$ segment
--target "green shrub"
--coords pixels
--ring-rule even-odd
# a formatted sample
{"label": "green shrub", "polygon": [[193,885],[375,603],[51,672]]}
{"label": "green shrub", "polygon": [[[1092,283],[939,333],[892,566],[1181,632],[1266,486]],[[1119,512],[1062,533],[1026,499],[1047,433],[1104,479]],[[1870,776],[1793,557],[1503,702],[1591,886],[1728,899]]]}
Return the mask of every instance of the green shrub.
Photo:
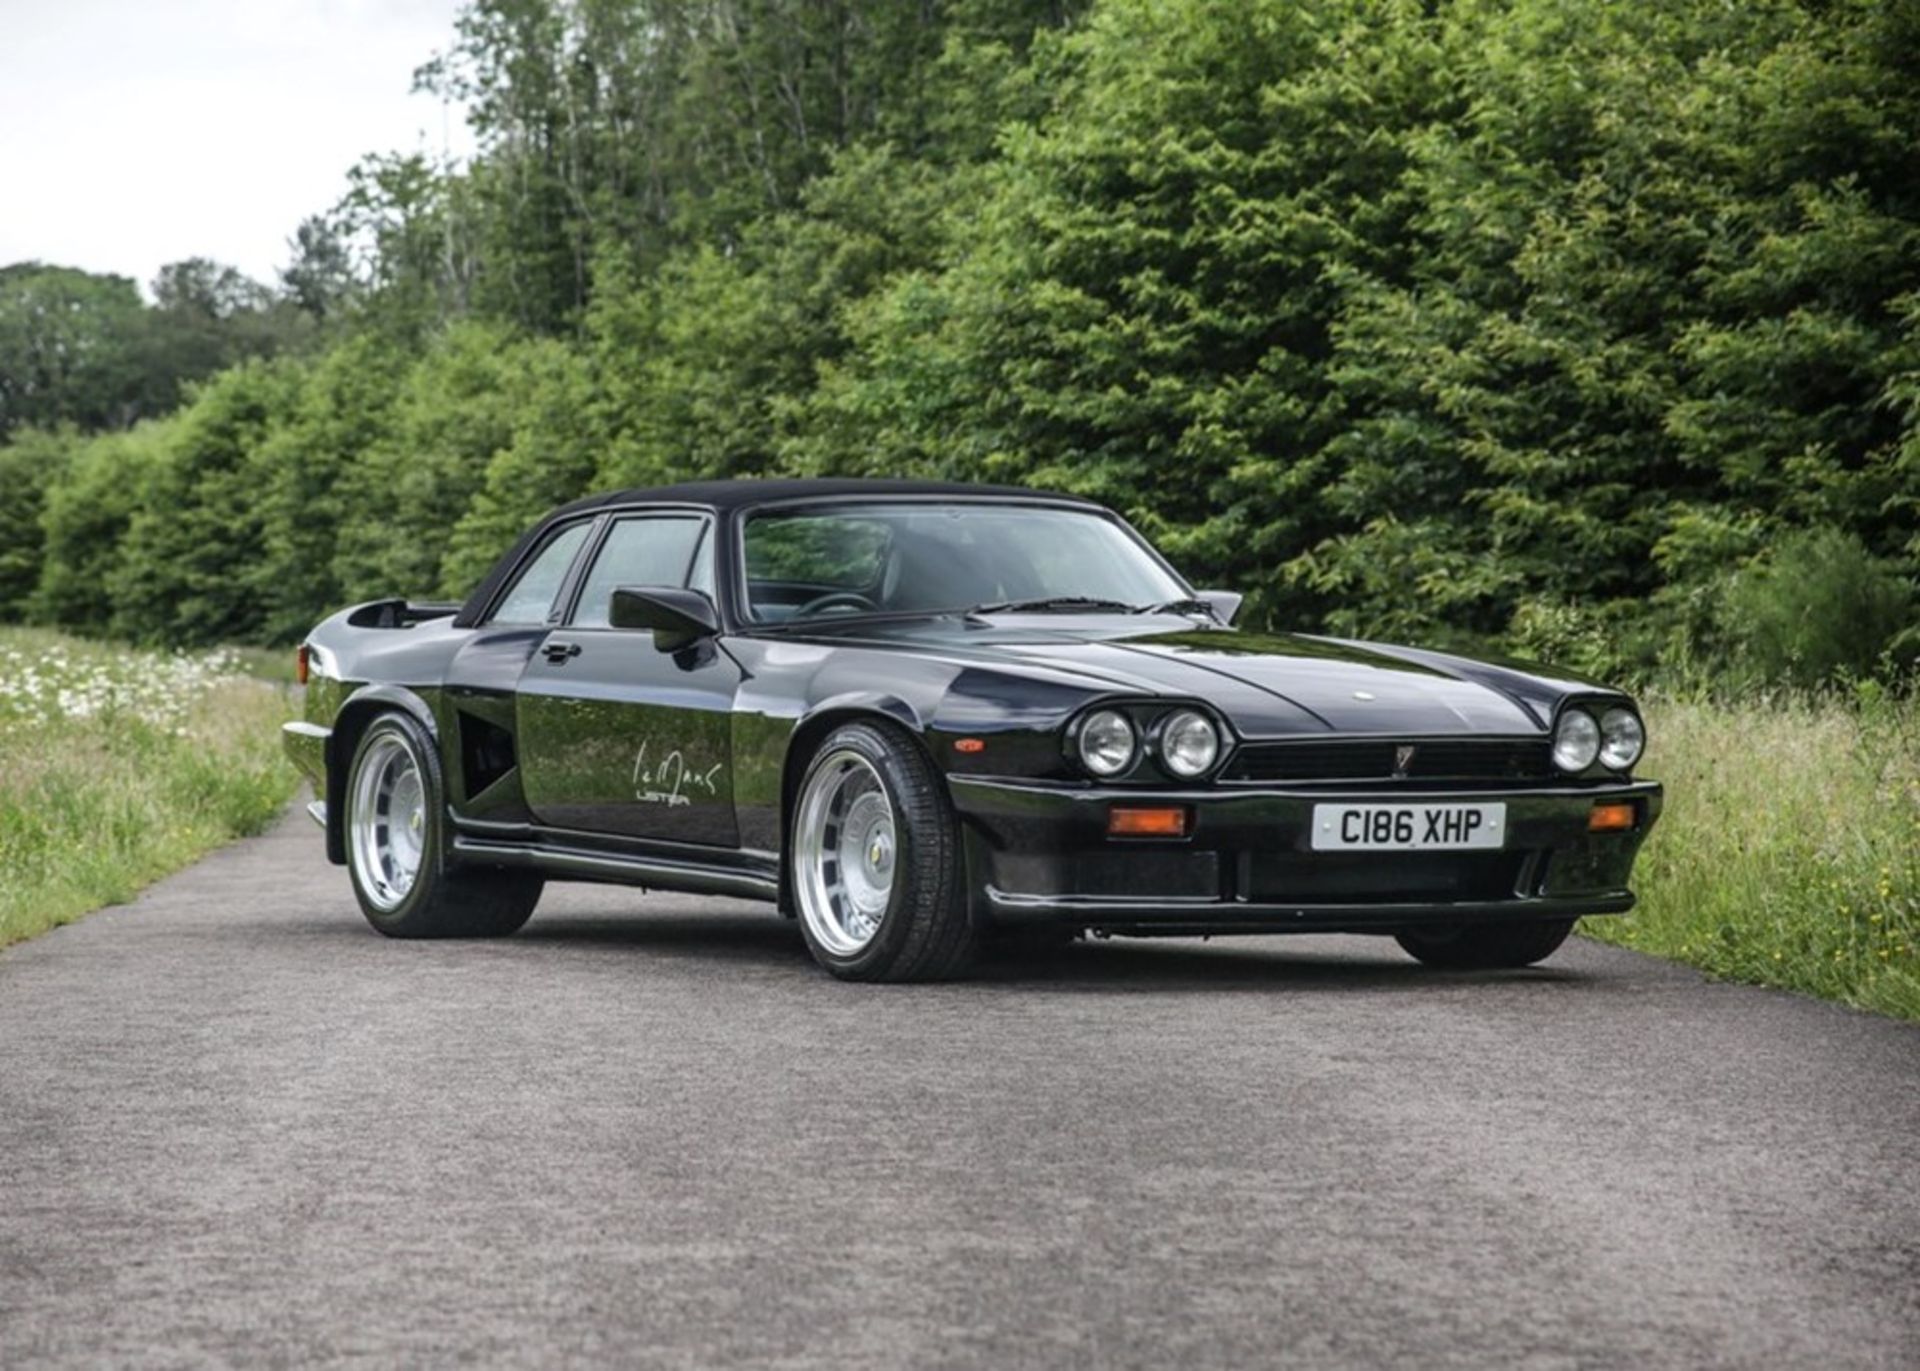
{"label": "green shrub", "polygon": [[1510,654],[1619,685],[1633,684],[1646,676],[1648,664],[1640,650],[1645,645],[1645,627],[1627,624],[1613,606],[1597,607],[1552,598],[1530,598],[1520,603],[1501,646]]}
{"label": "green shrub", "polygon": [[298,393],[300,373],[287,363],[251,362],[221,373],[200,387],[171,429],[126,532],[111,588],[114,603],[109,627],[118,636],[131,640],[202,646],[225,640],[259,641],[265,625],[264,599],[253,575],[265,554],[261,473],[256,459],[271,434],[286,422]]}
{"label": "green shrub", "polygon": [[[33,619],[91,633],[106,633],[114,617],[117,602],[113,591],[125,560],[123,544],[133,520],[149,499],[149,482],[162,463],[179,419],[146,422],[124,433],[103,434],[81,443],[47,487],[43,513],[44,561],[30,607]],[[163,632],[164,624],[149,625],[150,633]]]}
{"label": "green shrub", "polygon": [[46,491],[61,472],[76,441],[71,431],[57,434],[31,430],[15,434],[10,444],[0,447],[0,623],[25,619],[38,582],[45,546],[43,519]]}
{"label": "green shrub", "polygon": [[1720,590],[1716,624],[1730,677],[1750,683],[1811,687],[1838,680],[1867,678],[1892,666],[1896,672],[1920,652],[1913,588],[1889,562],[1873,556],[1854,534],[1823,527],[1793,534],[1753,565],[1729,576]]}

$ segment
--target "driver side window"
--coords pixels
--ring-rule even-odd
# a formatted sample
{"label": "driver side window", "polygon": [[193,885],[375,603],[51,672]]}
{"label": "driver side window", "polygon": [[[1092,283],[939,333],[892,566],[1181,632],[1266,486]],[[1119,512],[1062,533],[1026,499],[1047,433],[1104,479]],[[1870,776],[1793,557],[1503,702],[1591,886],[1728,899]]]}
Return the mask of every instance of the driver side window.
{"label": "driver side window", "polygon": [[711,576],[700,574],[699,568],[711,559],[703,540],[708,522],[700,517],[659,515],[618,519],[608,531],[587,574],[571,623],[577,627],[608,627],[612,590],[622,586],[689,587],[711,593]]}

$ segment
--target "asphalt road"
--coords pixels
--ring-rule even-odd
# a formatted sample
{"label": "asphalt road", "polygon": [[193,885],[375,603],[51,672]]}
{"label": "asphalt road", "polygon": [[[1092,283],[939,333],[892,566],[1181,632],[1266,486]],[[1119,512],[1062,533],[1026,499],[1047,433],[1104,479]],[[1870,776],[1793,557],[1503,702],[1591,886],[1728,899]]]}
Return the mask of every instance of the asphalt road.
{"label": "asphalt road", "polygon": [[1369,939],[1089,944],[942,988],[852,988],[814,970],[792,928],[753,906],[587,887],[557,888],[523,935],[497,944],[395,944],[367,930],[304,816],[157,886],[139,901],[0,954],[0,1364],[553,1363],[782,1367],[1414,1365],[1420,1366],[1920,1366],[1920,1031],[1789,996],[1708,984],[1685,969],[1581,943],[1538,972],[1440,976]]}

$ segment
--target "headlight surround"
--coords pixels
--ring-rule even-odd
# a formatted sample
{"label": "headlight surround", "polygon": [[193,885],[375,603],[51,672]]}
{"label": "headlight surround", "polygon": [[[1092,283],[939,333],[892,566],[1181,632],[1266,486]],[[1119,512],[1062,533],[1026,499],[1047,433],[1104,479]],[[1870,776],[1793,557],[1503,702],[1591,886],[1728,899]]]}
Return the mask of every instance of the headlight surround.
{"label": "headlight surround", "polygon": [[1134,727],[1124,714],[1112,709],[1101,709],[1090,714],[1081,722],[1076,741],[1079,758],[1089,772],[1099,777],[1111,777],[1121,774],[1133,764],[1139,742]]}
{"label": "headlight surround", "polygon": [[1182,778],[1191,779],[1204,774],[1212,768],[1220,754],[1220,734],[1213,722],[1198,710],[1182,709],[1169,714],[1158,726],[1157,735],[1160,760],[1169,772]]}
{"label": "headlight surround", "polygon": [[1616,707],[1607,710],[1600,718],[1601,745],[1599,751],[1599,760],[1611,770],[1627,771],[1640,759],[1645,747],[1644,725],[1637,715],[1625,708]]}
{"label": "headlight surround", "polygon": [[1555,730],[1553,749],[1554,764],[1564,772],[1575,773],[1586,771],[1598,757],[1601,745],[1601,728],[1591,714],[1580,708],[1569,708],[1562,713]]}

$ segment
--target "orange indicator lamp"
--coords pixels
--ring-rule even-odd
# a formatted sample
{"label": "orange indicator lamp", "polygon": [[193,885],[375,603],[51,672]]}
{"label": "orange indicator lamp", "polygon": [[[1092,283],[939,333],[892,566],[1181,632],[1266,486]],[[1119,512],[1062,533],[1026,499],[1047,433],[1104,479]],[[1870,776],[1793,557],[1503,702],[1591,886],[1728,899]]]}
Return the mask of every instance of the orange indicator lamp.
{"label": "orange indicator lamp", "polygon": [[1629,802],[1599,802],[1594,805],[1589,818],[1589,831],[1598,833],[1631,831],[1636,825],[1637,819],[1635,806]]}
{"label": "orange indicator lamp", "polygon": [[1183,806],[1114,805],[1108,811],[1108,832],[1110,837],[1147,837],[1184,838],[1188,831],[1188,810]]}

